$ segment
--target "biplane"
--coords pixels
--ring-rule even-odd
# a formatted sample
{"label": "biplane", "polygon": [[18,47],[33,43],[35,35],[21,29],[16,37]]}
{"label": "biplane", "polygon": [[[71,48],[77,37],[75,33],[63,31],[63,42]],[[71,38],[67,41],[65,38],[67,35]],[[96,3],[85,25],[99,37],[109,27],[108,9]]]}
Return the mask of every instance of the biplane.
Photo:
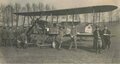
{"label": "biplane", "polygon": [[[98,13],[99,15],[99,20],[101,17],[100,13],[113,11],[113,10],[117,9],[117,6],[111,5],[100,5],[98,6],[93,6],[85,7],[77,8],[65,9],[55,10],[45,11],[31,12],[18,12],[13,14],[17,15],[19,18],[19,16],[30,17],[32,21],[36,23],[40,25],[43,30],[45,26],[42,24],[39,23],[45,23],[43,22],[47,23],[45,22],[50,23],[51,23],[52,26],[55,22],[58,26],[58,24],[62,24],[66,25],[67,23],[71,25],[72,26],[80,25],[79,24],[80,22],[79,21],[75,22],[75,17],[74,19],[75,15],[81,14],[92,13],[94,17],[94,13]],[[80,37],[92,37],[93,35],[94,34],[84,33],[78,33],[77,36]],[[65,22],[60,22],[59,19],[61,16],[65,16]],[[51,36],[55,36],[59,34],[58,33],[52,32],[48,34]],[[69,15],[73,16],[70,18],[72,18],[72,22],[68,22],[68,15]],[[46,19],[43,21],[39,21],[39,22],[35,20],[39,20],[43,17]],[[31,26],[29,30],[26,32],[30,32],[30,31],[35,24],[33,22],[33,26]],[[95,19],[93,16],[93,21],[94,22],[92,22],[94,26],[95,20],[94,19]],[[48,21],[48,17],[52,18],[51,19],[51,20]],[[53,43],[52,42],[53,46],[53,48],[55,44]],[[53,21],[54,18],[56,22]],[[40,18],[37,18],[38,17]]]}

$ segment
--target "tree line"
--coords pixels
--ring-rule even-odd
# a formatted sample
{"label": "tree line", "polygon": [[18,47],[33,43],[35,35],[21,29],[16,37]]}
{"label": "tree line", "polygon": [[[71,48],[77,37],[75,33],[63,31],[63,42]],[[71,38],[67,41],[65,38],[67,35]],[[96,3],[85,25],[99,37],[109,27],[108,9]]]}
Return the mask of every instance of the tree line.
{"label": "tree line", "polygon": [[[14,25],[18,26],[19,23],[18,22],[19,19],[18,16],[17,16],[12,13],[19,12],[30,12],[43,11],[55,10],[56,9],[55,6],[49,4],[45,4],[40,2],[38,4],[34,3],[30,4],[32,3],[27,3],[24,5],[23,5],[19,3],[10,4],[6,5],[0,5],[0,21],[2,25],[2,26],[13,27]],[[30,19],[28,16],[27,20],[29,21]],[[23,18],[20,20],[24,20],[24,16]],[[27,23],[30,24],[30,22]]]}

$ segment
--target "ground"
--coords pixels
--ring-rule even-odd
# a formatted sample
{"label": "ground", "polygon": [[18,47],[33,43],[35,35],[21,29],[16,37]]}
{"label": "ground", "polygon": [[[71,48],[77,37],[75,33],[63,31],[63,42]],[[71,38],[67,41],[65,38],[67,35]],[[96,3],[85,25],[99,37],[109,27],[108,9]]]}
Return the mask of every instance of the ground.
{"label": "ground", "polygon": [[115,34],[116,36],[111,38],[112,44],[110,49],[107,49],[100,54],[96,54],[94,49],[92,49],[92,41],[83,41],[79,43],[79,45],[78,49],[74,49],[74,48],[70,50],[69,51],[68,47],[65,47],[59,50],[60,49],[55,49],[48,47],[41,47],[43,48],[35,47],[30,47],[26,49],[20,49],[13,47],[0,47],[0,62],[1,64],[4,63],[32,63],[30,64],[37,63],[49,63],[53,64],[66,63],[76,63],[74,64],[79,63],[77,64],[84,63],[94,63],[98,64],[99,63],[103,64],[104,62],[104,64],[117,63],[119,64],[120,62],[120,42],[119,44],[120,40],[120,32],[119,34],[120,30],[119,29],[120,25],[115,25],[111,27],[112,34]]}

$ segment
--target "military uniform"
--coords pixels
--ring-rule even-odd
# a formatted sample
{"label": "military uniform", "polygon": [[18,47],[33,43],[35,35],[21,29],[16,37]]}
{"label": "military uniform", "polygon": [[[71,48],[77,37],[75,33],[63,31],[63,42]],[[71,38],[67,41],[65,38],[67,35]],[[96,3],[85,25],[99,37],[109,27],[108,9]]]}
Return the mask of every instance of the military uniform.
{"label": "military uniform", "polygon": [[3,27],[2,32],[2,36],[1,34],[2,38],[2,45],[5,46],[6,46],[8,41],[7,42],[8,38],[8,33],[5,27],[4,29]]}
{"label": "military uniform", "polygon": [[94,38],[93,44],[93,48],[94,48],[97,50],[95,51],[100,53],[102,46],[102,31],[100,30],[95,30],[93,34]]}
{"label": "military uniform", "polygon": [[9,31],[9,38],[10,46],[13,46],[14,40],[15,36],[14,38],[14,34],[11,28]]}
{"label": "military uniform", "polygon": [[63,43],[65,32],[64,28],[60,28],[59,31],[59,33],[57,37],[57,41],[59,42],[59,48],[61,48],[61,44]]}
{"label": "military uniform", "polygon": [[56,48],[56,44],[59,43],[57,41],[57,37],[59,33],[58,28],[55,23],[54,25],[53,23],[53,27],[51,29],[50,27],[49,36],[52,41],[52,47],[55,48]]}
{"label": "military uniform", "polygon": [[20,30],[18,28],[14,30],[14,35],[15,39],[14,37],[15,44],[14,42],[15,46],[17,46],[17,39],[19,38],[20,34]]}
{"label": "military uniform", "polygon": [[2,46],[2,28],[0,28],[0,46]]}
{"label": "military uniform", "polygon": [[71,40],[71,43],[69,49],[71,49],[73,45],[73,42],[75,44],[75,48],[77,48],[77,41],[76,43],[77,39],[77,35],[76,37],[77,33],[76,28],[74,25],[71,30],[70,36]]}
{"label": "military uniform", "polygon": [[18,47],[20,47],[25,48],[27,43],[27,37],[23,32],[17,39],[17,43]]}
{"label": "military uniform", "polygon": [[102,32],[103,38],[103,49],[108,48],[106,47],[110,48],[111,41],[110,40],[110,34],[111,34],[110,30],[106,29],[105,28]]}

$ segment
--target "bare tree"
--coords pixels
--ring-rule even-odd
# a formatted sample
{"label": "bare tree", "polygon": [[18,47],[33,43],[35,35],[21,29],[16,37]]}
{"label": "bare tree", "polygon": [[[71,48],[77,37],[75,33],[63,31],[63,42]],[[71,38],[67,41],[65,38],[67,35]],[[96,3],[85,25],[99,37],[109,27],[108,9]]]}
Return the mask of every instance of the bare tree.
{"label": "bare tree", "polygon": [[31,8],[30,3],[28,3],[26,4],[27,12],[30,12],[31,10]]}
{"label": "bare tree", "polygon": [[39,3],[38,5],[39,11],[44,11],[44,4],[40,2]]}
{"label": "bare tree", "polygon": [[38,10],[38,8],[36,4],[34,3],[32,4],[33,12],[39,11]]}
{"label": "bare tree", "polygon": [[51,10],[51,8],[49,4],[46,4],[45,9],[47,11]]}
{"label": "bare tree", "polygon": [[5,20],[4,22],[5,18],[5,13],[4,15],[5,11],[5,6],[3,5],[0,6],[1,12],[1,19],[4,27],[5,25]]}
{"label": "bare tree", "polygon": [[[27,10],[27,8],[26,7],[22,7],[21,11],[24,12],[28,11]],[[25,16],[23,16],[22,18],[23,24],[23,28],[25,24]]]}
{"label": "bare tree", "polygon": [[[28,3],[26,4],[27,12],[29,12],[31,11],[30,3]],[[28,26],[30,26],[30,20],[29,15],[27,18],[28,22]]]}
{"label": "bare tree", "polygon": [[56,7],[52,5],[52,10],[56,10]]}
{"label": "bare tree", "polygon": [[10,8],[11,10],[11,22],[13,28],[13,14],[14,10],[12,4]]}
{"label": "bare tree", "polygon": [[[38,10],[38,6],[34,3],[33,2],[32,7],[33,12],[39,11]],[[36,19],[35,18],[35,16],[33,16],[32,20]],[[31,21],[31,24],[33,24],[33,21]]]}
{"label": "bare tree", "polygon": [[[15,8],[15,12],[20,12],[21,6],[20,4],[16,3],[15,2],[14,10]],[[16,27],[18,27],[18,24],[19,16],[16,16]]]}
{"label": "bare tree", "polygon": [[5,8],[4,13],[5,11],[4,15],[5,13],[5,17],[4,22],[8,25],[6,26],[10,27],[9,23],[10,24],[9,20],[10,22],[10,15],[11,17],[10,12],[10,5],[7,5]]}
{"label": "bare tree", "polygon": [[13,11],[13,8],[11,4],[10,4],[6,6],[5,11],[5,18],[7,19],[5,19],[7,23],[7,25],[8,27],[13,26],[13,13],[12,15]]}

